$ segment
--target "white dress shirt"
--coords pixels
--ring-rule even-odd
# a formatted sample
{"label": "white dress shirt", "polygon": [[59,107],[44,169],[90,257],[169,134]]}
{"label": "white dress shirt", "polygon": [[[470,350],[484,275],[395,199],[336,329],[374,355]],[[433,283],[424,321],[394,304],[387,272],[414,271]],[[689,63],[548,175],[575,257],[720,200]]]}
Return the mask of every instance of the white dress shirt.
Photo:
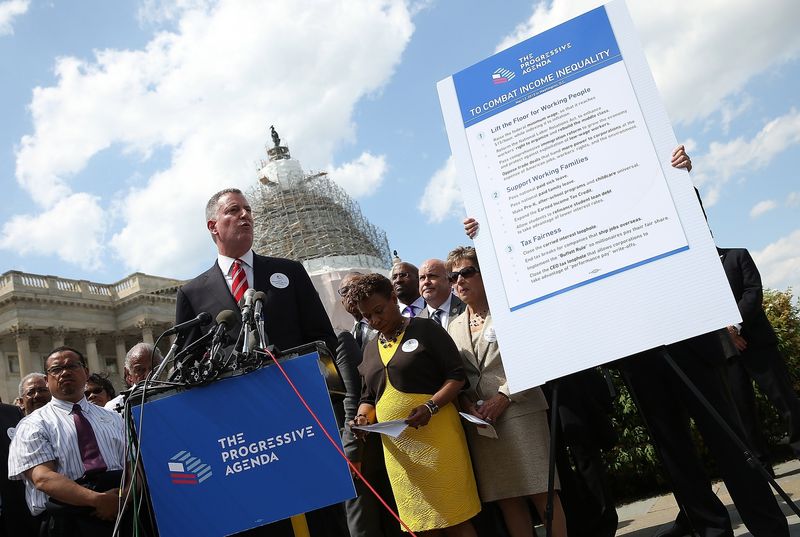
{"label": "white dress shirt", "polygon": [[[254,255],[252,249],[239,258],[240,259],[242,268],[244,269],[248,284],[248,288],[253,288],[254,284],[254,272],[253,265]],[[232,284],[233,278],[232,274],[233,264],[236,259],[219,254],[217,262],[224,276],[229,289],[232,289]]]}
{"label": "white dress shirt", "polygon": [[[74,480],[80,478],[85,471],[78,443],[77,433],[72,413],[73,403],[53,398],[49,403],[21,420],[17,427],[9,449],[8,476],[11,480],[24,480],[26,500],[31,513],[35,516],[45,511],[48,496],[34,487],[33,483],[24,476],[25,471],[47,462],[55,462],[56,472]],[[109,471],[123,469],[125,453],[125,429],[122,417],[118,414],[88,402],[85,398],[78,402],[83,414],[92,426],[102,456]]]}
{"label": "white dress shirt", "polygon": [[[419,296],[412,304],[408,305],[398,301],[398,306],[401,313],[404,317],[415,317],[421,311],[425,308],[426,304],[423,297]],[[413,315],[409,315],[408,308],[413,309]]]}
{"label": "white dress shirt", "polygon": [[449,324],[450,318],[450,309],[453,296],[451,292],[446,300],[446,301],[437,308],[435,308],[428,304],[427,306],[428,313],[428,317],[432,319],[434,312],[438,309],[441,311],[440,316],[441,325],[446,331]]}

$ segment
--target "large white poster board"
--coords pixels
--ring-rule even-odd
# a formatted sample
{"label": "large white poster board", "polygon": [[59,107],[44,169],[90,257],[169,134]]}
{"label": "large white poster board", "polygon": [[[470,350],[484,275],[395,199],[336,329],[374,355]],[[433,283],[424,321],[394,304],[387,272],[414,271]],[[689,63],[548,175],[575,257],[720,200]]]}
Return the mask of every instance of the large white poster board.
{"label": "large white poster board", "polygon": [[478,219],[482,228],[475,241],[509,383],[516,392],[564,375],[739,322],[739,314],[687,172],[670,168],[670,155],[677,143],[625,5],[621,0],[602,6],[501,52],[438,83],[438,92],[467,212]]}

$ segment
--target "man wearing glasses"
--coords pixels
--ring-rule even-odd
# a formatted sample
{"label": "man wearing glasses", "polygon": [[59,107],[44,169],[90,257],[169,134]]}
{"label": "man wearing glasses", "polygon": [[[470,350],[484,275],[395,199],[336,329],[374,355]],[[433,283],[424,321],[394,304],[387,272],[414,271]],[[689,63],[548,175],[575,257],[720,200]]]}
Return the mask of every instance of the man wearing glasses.
{"label": "man wearing glasses", "polygon": [[[124,362],[124,379],[125,385],[129,388],[140,382],[144,381],[153,369],[158,367],[164,359],[160,350],[151,344],[143,342],[139,342],[130,349],[126,355]],[[121,393],[114,398],[110,400],[105,404],[105,408],[111,410],[121,412],[122,410],[124,397]]]}
{"label": "man wearing glasses", "polygon": [[122,419],[118,414],[89,403],[84,396],[84,389],[89,373],[82,353],[69,347],[59,347],[51,352],[45,360],[47,385],[52,395],[51,401],[19,423],[11,444],[8,465],[10,479],[24,480],[28,507],[34,516],[46,521],[46,510],[54,513],[52,504],[60,505],[60,516],[55,516],[64,535],[87,536],[111,535],[118,510],[118,488],[104,491],[101,481],[115,471],[121,471],[124,463],[125,433]]}
{"label": "man wearing glasses", "polygon": [[19,386],[19,394],[22,401],[24,412],[26,416],[47,404],[51,399],[51,395],[46,382],[46,375],[38,372],[33,372],[23,377]]}

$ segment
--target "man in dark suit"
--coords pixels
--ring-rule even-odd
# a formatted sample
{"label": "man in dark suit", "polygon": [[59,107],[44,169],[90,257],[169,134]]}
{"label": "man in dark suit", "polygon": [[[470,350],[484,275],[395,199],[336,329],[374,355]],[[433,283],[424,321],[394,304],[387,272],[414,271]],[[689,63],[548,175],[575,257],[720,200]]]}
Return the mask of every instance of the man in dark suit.
{"label": "man in dark suit", "polygon": [[[715,461],[742,520],[754,536],[788,536],[788,524],[765,479],[747,463],[742,452],[655,349],[619,361],[618,365],[649,431],[677,501],[697,534],[706,537],[731,537],[733,533],[728,511],[713,491],[710,480],[694,446],[689,427],[689,417],[693,418],[704,441]],[[737,435],[742,436],[742,426],[722,377],[724,358],[717,333],[713,332],[668,345],[666,349],[681,369]],[[672,537],[688,534],[679,523],[658,535]]]}
{"label": "man in dark suit", "polygon": [[[291,260],[258,255],[252,251],[253,235],[253,219],[249,203],[239,189],[226,189],[212,196],[206,208],[207,227],[218,249],[218,259],[211,268],[182,287],[177,293],[176,324],[190,320],[201,312],[207,312],[214,317],[225,309],[239,313],[238,301],[245,289],[252,288],[267,294],[263,309],[266,333],[270,343],[282,350],[315,341],[324,341],[333,356],[337,346],[335,334],[319,297],[309,277],[301,263]],[[235,340],[241,329],[241,317],[237,317],[236,322],[228,328],[229,335]],[[239,270],[244,271],[244,280],[236,290],[238,297],[232,291],[232,283]]]}
{"label": "man in dark suit", "polygon": [[[251,288],[266,293],[263,309],[265,329],[269,343],[283,350],[315,341],[323,341],[334,357],[337,346],[337,339],[321,301],[309,277],[301,263],[291,260],[258,255],[253,252],[253,218],[250,205],[241,190],[230,188],[214,194],[209,200],[206,207],[207,228],[218,250],[217,260],[210,269],[198,276],[177,291],[176,324],[192,319],[203,311],[215,317],[223,310],[233,310],[237,315],[236,320],[227,330],[234,342],[241,329],[241,318],[238,303],[246,290]],[[308,514],[308,522],[313,537],[346,535],[346,529],[335,514],[336,506]],[[293,531],[287,520],[250,531],[244,535],[293,536]]]}
{"label": "man in dark suit", "polygon": [[30,513],[26,503],[24,485],[22,481],[12,481],[8,479],[8,459],[10,442],[16,426],[23,416],[22,412],[17,406],[0,403],[0,471],[2,475],[0,479],[0,498],[2,502],[0,520],[0,537],[33,536],[37,534],[38,524]]}
{"label": "man in dark suit", "polygon": [[734,400],[743,422],[747,441],[760,461],[769,469],[771,464],[767,446],[762,433],[756,407],[752,381],[754,380],[776,408],[789,427],[789,442],[795,456],[800,458],[800,400],[793,388],[786,364],[778,348],[777,338],[762,306],[763,295],[760,274],[747,249],[718,249],[722,263],[743,320],[740,326],[729,326],[728,330],[740,354],[728,362],[728,376]]}
{"label": "man in dark suit", "polygon": [[450,321],[465,311],[466,305],[452,293],[452,287],[449,276],[443,261],[438,259],[429,259],[422,264],[419,270],[419,292],[427,305],[418,313],[419,317],[430,318],[447,330]]}

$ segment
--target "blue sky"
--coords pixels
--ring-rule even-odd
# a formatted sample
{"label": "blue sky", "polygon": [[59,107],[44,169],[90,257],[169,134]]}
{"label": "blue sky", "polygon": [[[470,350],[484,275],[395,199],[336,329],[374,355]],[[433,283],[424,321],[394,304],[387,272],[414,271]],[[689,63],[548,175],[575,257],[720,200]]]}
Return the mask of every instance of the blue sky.
{"label": "blue sky", "polygon": [[[231,185],[246,189],[256,183],[254,162],[262,157],[271,123],[307,170],[326,170],[359,202],[366,217],[386,231],[392,248],[412,262],[445,255],[451,247],[465,242],[460,223],[464,215],[435,87],[437,81],[507,46],[598,5],[584,0],[508,1],[495,9],[477,1],[317,1],[213,2],[206,0],[143,0],[139,2],[0,0],[0,172],[5,200],[0,207],[0,273],[11,269],[105,282],[116,281],[135,271],[188,279],[211,265],[215,251],[204,227],[203,204],[212,192]],[[800,114],[796,95],[800,82],[800,3],[791,0],[735,1],[696,0],[688,13],[673,3],[630,0],[628,5],[679,140],[686,141],[696,167],[692,175],[705,200],[711,226],[720,246],[745,246],[753,252],[767,286],[800,289]]]}

